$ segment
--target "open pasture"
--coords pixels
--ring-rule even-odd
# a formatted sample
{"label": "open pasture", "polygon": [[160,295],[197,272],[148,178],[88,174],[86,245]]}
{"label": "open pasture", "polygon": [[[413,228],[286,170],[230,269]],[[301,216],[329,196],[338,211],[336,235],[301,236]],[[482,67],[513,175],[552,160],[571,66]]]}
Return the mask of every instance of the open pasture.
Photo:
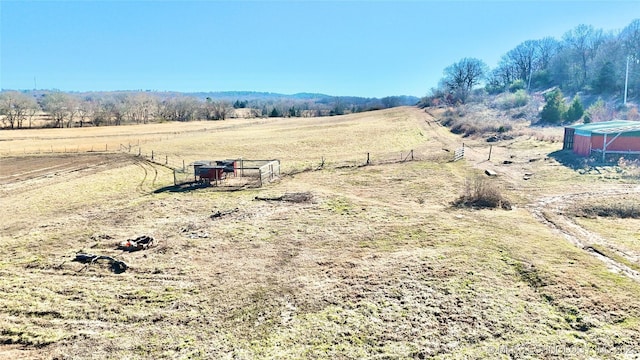
{"label": "open pasture", "polygon": [[[99,128],[3,132],[0,144],[0,213],[0,358],[48,359],[125,358],[243,359],[266,358],[509,358],[517,350],[520,358],[567,358],[567,353],[617,358],[640,353],[640,283],[566,240],[561,232],[538,218],[559,216],[537,199],[589,185],[597,189],[631,186],[622,180],[579,174],[543,156],[558,146],[529,138],[494,147],[493,160],[485,160],[488,145],[452,135],[424,111],[409,107],[330,118],[237,120]],[[209,188],[178,192],[155,192],[173,184],[172,170],[128,153],[128,144],[188,161],[233,157],[281,159],[283,177],[261,188],[230,192]],[[457,209],[450,204],[463,193],[469,178],[487,166],[502,173],[491,181],[516,205],[512,211]],[[77,251],[111,256],[127,263],[130,268],[116,275],[105,263],[83,264],[73,261]],[[117,249],[117,243],[149,234],[159,243],[148,250],[129,253]],[[464,141],[469,147],[466,160],[451,163],[452,151]],[[399,162],[399,158],[414,149],[415,161]],[[103,146],[115,150],[126,144],[127,152],[103,152]],[[533,179],[523,181],[522,172],[535,172]],[[506,159],[516,159],[509,167],[499,164]],[[367,152],[374,162],[364,167]],[[310,194],[301,198],[284,194]],[[57,149],[77,149],[77,154]],[[327,163],[316,171],[323,157]]]}

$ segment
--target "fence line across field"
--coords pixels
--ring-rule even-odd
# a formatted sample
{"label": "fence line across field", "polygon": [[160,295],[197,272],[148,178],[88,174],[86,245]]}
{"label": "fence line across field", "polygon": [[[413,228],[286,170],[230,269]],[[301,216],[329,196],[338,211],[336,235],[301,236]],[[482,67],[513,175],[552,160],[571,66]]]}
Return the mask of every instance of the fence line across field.
{"label": "fence line across field", "polygon": [[[410,161],[435,159],[446,161],[448,156],[450,161],[457,161],[464,158],[465,145],[463,143],[461,148],[456,149],[453,154],[445,152],[430,152],[421,154],[413,150],[395,152],[379,153],[368,152],[357,154],[351,159],[340,158],[335,160],[322,156],[317,161],[310,161],[305,165],[300,165],[302,168],[288,170],[287,173],[297,173],[313,169],[330,168],[340,168],[357,167],[369,165],[377,165],[406,162]],[[140,147],[135,148],[127,145],[121,145],[120,150],[142,157],[152,162],[169,168],[176,171],[176,178],[185,177],[179,173],[193,174],[192,162],[152,150],[144,150]],[[237,167],[241,176],[253,176],[260,177],[262,183],[280,176],[281,170],[280,162],[267,166],[269,159],[253,160],[238,158],[242,163]],[[263,173],[262,177],[257,173]]]}
{"label": "fence line across field", "polygon": [[[448,150],[419,152],[412,149],[410,150],[383,152],[350,152],[343,155],[339,154],[334,158],[323,156],[305,161],[297,160],[288,164],[286,173],[291,175],[302,172],[329,169],[354,168],[371,165],[380,165],[416,161],[456,161],[464,156],[459,156],[459,148],[453,153]],[[71,153],[126,153],[167,168],[173,172],[174,178],[174,185],[178,185],[196,182],[200,181],[193,165],[197,160],[186,160],[182,156],[158,151],[154,149],[144,149],[141,145],[145,141],[134,140],[130,142],[115,144],[110,143],[102,145],[96,144],[89,146],[78,145],[56,148],[52,146],[47,149],[27,152],[24,148],[24,154]],[[235,171],[229,176],[225,173],[224,179],[215,177],[211,178],[217,185],[228,186],[241,183],[252,186],[261,186],[280,177],[281,173],[281,164],[279,160],[271,159],[261,159],[257,160],[237,158],[232,160],[237,162],[234,166]],[[225,159],[208,160],[214,167],[216,161],[221,161]],[[462,148],[464,153],[464,143]]]}

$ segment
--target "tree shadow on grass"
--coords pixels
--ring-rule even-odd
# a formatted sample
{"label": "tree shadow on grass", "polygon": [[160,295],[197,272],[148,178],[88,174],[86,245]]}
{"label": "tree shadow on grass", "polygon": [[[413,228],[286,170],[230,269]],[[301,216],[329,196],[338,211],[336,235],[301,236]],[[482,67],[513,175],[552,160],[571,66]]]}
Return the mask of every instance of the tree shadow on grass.
{"label": "tree shadow on grass", "polygon": [[549,153],[548,157],[552,158],[564,166],[573,170],[585,169],[586,170],[590,169],[594,167],[595,163],[594,159],[586,157],[582,157],[577,155],[570,150],[560,150]]}

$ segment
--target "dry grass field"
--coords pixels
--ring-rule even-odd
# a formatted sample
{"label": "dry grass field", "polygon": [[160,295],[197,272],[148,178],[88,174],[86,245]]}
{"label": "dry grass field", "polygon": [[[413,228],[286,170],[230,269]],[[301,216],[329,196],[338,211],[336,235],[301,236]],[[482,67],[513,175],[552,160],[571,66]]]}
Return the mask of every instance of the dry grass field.
{"label": "dry grass field", "polygon": [[[563,145],[527,135],[493,144],[490,161],[488,142],[455,136],[435,121],[440,114],[409,107],[327,118],[234,120],[99,128],[2,131],[0,141],[0,359],[311,359],[604,358],[626,359],[640,356],[640,289],[639,264],[640,223],[636,220],[580,217],[566,211],[570,204],[619,196],[635,198],[640,191],[640,179],[606,168],[586,172],[563,165],[555,154]],[[282,177],[262,187],[230,192],[211,187],[177,192],[155,191],[173,185],[172,170],[134,155],[153,151],[176,162],[226,158],[281,159]],[[499,174],[486,180],[514,204],[513,210],[476,210],[451,206],[464,191],[467,183],[487,168]],[[130,267],[117,274],[104,262],[84,264],[73,261],[78,251],[114,257]],[[143,235],[153,236],[158,245],[131,254],[117,249],[118,243]],[[453,151],[465,142],[465,160],[452,162]],[[297,193],[312,195],[271,201],[256,200]],[[414,161],[398,161],[413,149]],[[373,163],[363,167],[368,152]]]}

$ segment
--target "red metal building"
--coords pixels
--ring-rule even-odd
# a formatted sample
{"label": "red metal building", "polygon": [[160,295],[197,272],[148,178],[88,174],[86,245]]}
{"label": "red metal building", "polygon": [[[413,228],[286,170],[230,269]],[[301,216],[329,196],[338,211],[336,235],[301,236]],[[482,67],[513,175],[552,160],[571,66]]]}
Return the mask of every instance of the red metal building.
{"label": "red metal building", "polygon": [[613,121],[574,125],[565,127],[563,149],[571,149],[575,153],[582,156],[590,156],[594,152],[604,159],[607,154],[640,154],[640,122],[634,121],[615,120]]}

